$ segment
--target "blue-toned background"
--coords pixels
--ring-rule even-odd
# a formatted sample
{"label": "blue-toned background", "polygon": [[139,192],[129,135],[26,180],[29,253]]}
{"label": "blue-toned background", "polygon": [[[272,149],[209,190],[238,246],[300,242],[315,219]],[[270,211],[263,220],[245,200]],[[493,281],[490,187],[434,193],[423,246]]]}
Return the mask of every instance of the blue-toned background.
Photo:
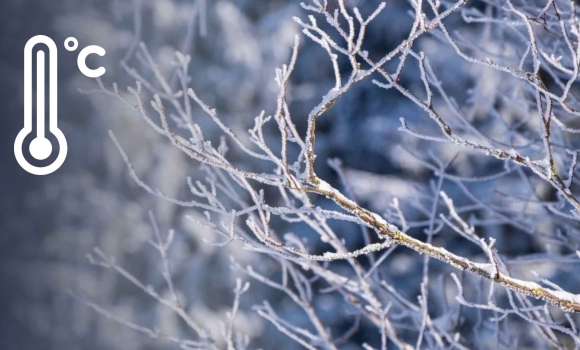
{"label": "blue-toned background", "polygon": [[[298,27],[291,17],[305,15],[296,1],[106,0],[5,1],[0,2],[0,275],[0,349],[173,349],[172,345],[147,338],[92,311],[69,295],[68,290],[84,290],[93,301],[131,321],[170,332],[185,328],[176,317],[114,273],[90,265],[85,257],[96,245],[148,284],[162,285],[157,256],[137,233],[151,234],[148,212],[153,212],[163,232],[173,227],[178,235],[170,256],[175,265],[175,282],[191,303],[188,310],[214,331],[231,306],[236,274],[230,267],[230,256],[241,264],[262,264],[269,267],[263,256],[229,245],[221,249],[204,243],[214,236],[183,219],[188,210],[155,198],[136,185],[107,133],[112,130],[126,151],[140,177],[172,197],[185,198],[185,177],[200,175],[197,166],[146,126],[136,115],[106,96],[81,94],[78,89],[97,89],[96,82],[81,75],[76,66],[76,54],[63,49],[64,38],[75,36],[81,47],[96,44],[108,50],[105,58],[95,58],[90,64],[106,66],[107,72],[102,81],[109,89],[115,81],[122,90],[135,83],[119,65],[123,59],[138,70],[144,68],[135,56],[135,42],[144,41],[163,73],[170,77],[175,50],[191,54],[191,85],[210,106],[216,107],[223,121],[237,131],[246,132],[262,109],[273,111],[278,93],[273,71],[288,61]],[[339,157],[361,205],[383,214],[395,197],[407,204],[429,191],[432,173],[400,147],[427,154],[431,152],[449,161],[457,152],[398,133],[400,116],[421,130],[432,130],[437,127],[410,102],[394,91],[383,91],[367,81],[353,88],[320,120],[317,129],[317,174],[338,186],[338,179],[325,160]],[[20,169],[13,156],[13,142],[23,123],[23,48],[29,38],[38,34],[50,35],[59,47],[59,123],[69,142],[69,154],[64,166],[55,173],[44,177],[33,176]],[[289,101],[298,130],[304,135],[307,114],[333,84],[333,72],[326,52],[303,36]],[[244,296],[238,328],[255,339],[251,348],[290,349],[300,348],[250,309],[266,298],[283,318],[301,325],[306,323],[304,315],[279,293],[253,281],[251,292]],[[435,46],[431,37],[417,44],[430,55],[448,92],[461,103],[469,98],[467,92],[481,72],[454,56],[450,47]],[[389,51],[406,36],[411,25],[406,1],[389,1],[382,14],[369,26],[366,44],[378,56]],[[416,253],[400,249],[381,267],[390,283],[414,302],[421,284],[422,260]],[[510,256],[540,251],[544,243],[507,225],[489,226],[495,229],[481,228],[480,235],[498,238],[497,249]],[[467,156],[458,160],[457,172],[467,176],[488,175],[502,171],[501,162]],[[321,318],[338,333],[345,331],[352,323],[335,299],[321,301]],[[570,266],[543,265],[535,268],[571,291],[577,284],[577,276],[569,272]],[[364,322],[346,349],[356,349],[363,342],[378,342],[377,330]],[[332,226],[352,248],[361,245],[359,228],[349,224]],[[455,235],[442,237],[447,247],[462,255],[482,254]],[[401,81],[411,89],[422,87],[415,62],[402,72]],[[202,112],[195,115],[207,138],[218,141],[219,131]],[[473,184],[470,188],[476,197],[489,202],[495,194],[485,185]],[[485,91],[494,91],[501,78],[497,72],[485,73]],[[516,176],[497,181],[518,193],[521,184]],[[377,5],[373,0],[352,0],[366,14]],[[432,272],[436,277],[455,271],[435,262]],[[298,231],[303,237],[314,237],[300,225],[289,228],[281,224],[280,230]],[[234,162],[248,168],[258,166],[232,152]],[[484,130],[487,126],[484,111],[475,123]],[[454,17],[447,22],[452,29],[464,26]],[[476,314],[466,310],[466,330]],[[421,214],[409,209],[410,219],[422,219]],[[451,196],[460,193],[456,188],[446,188]],[[424,240],[422,230],[411,233]],[[341,68],[348,68],[348,61],[340,61]],[[435,313],[442,306],[432,302]],[[274,132],[267,141],[276,143]],[[467,200],[459,195],[458,206]]]}

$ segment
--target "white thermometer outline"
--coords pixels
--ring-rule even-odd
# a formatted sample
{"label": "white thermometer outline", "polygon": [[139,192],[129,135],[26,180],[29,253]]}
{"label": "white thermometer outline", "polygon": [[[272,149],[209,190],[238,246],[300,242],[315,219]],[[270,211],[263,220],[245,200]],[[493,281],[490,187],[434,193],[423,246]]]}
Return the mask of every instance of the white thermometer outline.
{"label": "white thermometer outline", "polygon": [[[68,149],[65,136],[58,127],[57,64],[57,47],[52,39],[43,35],[37,35],[27,41],[24,51],[24,127],[17,135],[14,146],[15,156],[20,166],[29,173],[36,175],[47,175],[57,170],[65,161]],[[24,157],[22,148],[25,137],[32,132],[32,50],[36,44],[45,44],[49,50],[49,132],[55,136],[59,145],[59,153],[55,161],[50,165],[39,167],[30,164]],[[40,49],[37,53],[37,102],[36,106],[37,112],[37,135],[30,145],[30,152],[33,157],[40,160],[46,159],[51,154],[52,146],[50,142],[45,136],[45,93],[44,89],[45,83],[45,52]]]}

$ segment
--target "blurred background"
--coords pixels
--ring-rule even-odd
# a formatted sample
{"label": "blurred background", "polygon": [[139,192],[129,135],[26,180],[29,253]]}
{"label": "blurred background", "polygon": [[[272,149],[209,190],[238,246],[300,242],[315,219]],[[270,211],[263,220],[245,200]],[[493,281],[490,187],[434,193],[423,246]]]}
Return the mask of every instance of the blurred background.
{"label": "blurred background", "polygon": [[[121,60],[136,65],[134,54],[140,41],[145,42],[165,73],[170,70],[175,50],[187,52],[193,56],[194,85],[204,90],[204,98],[221,109],[225,118],[246,128],[261,108],[272,108],[275,94],[274,68],[287,61],[297,29],[291,18],[298,10],[297,3],[272,1],[265,5],[249,1],[156,1],[140,0],[80,1],[60,0],[48,2],[8,0],[0,3],[0,101],[5,122],[1,128],[0,175],[0,349],[143,349],[172,348],[169,344],[153,340],[108,320],[71,297],[67,291],[82,288],[93,300],[114,313],[132,321],[171,332],[179,320],[115,274],[92,266],[85,257],[97,246],[143,280],[154,285],[163,283],[158,267],[158,254],[145,245],[139,233],[151,234],[148,212],[153,212],[162,230],[176,229],[177,237],[170,256],[176,267],[176,280],[192,302],[191,311],[207,327],[216,329],[231,307],[235,282],[228,257],[234,253],[239,264],[251,262],[255,257],[234,247],[219,249],[203,243],[212,235],[184,223],[182,209],[145,193],[130,179],[125,165],[107,134],[110,128],[122,142],[141,175],[170,195],[177,195],[185,188],[185,177],[196,171],[180,153],[146,127],[137,117],[105,97],[81,95],[78,88],[96,89],[96,82],[81,75],[76,65],[78,51],[88,45],[99,45],[107,50],[106,57],[89,60],[89,66],[102,65],[108,70],[102,81],[109,87],[116,81],[122,90],[135,83],[120,67]],[[13,155],[13,142],[23,123],[23,49],[27,39],[39,34],[50,36],[59,46],[59,126],[67,138],[69,150],[66,162],[57,172],[44,177],[30,175],[19,167]],[[239,317],[239,330],[251,336],[259,336],[264,330],[264,321],[248,308],[272,291],[252,291],[244,312]],[[78,38],[80,48],[75,52],[65,51],[62,44],[69,35]],[[276,333],[257,343],[272,349],[282,338]]]}
{"label": "blurred background", "polygon": [[[78,73],[76,53],[64,50],[62,44],[69,35],[78,38],[79,49],[91,44],[105,47],[107,55],[88,62],[108,69],[102,80],[109,89],[115,81],[121,90],[135,83],[121,67],[121,60],[138,69],[141,63],[134,57],[139,41],[144,42],[165,75],[171,78],[175,50],[191,54],[191,85],[205,102],[216,109],[226,124],[236,131],[248,130],[261,110],[273,111],[278,93],[273,70],[289,60],[295,35],[301,31],[291,17],[304,15],[297,1],[286,0],[258,1],[164,0],[3,0],[0,5],[0,104],[2,112],[0,163],[0,349],[172,349],[176,346],[143,336],[98,314],[70,296],[68,290],[84,290],[93,301],[128,320],[170,332],[182,327],[178,318],[112,272],[92,266],[85,257],[97,246],[149,285],[163,285],[157,253],[146,245],[140,234],[152,234],[148,213],[154,213],[162,233],[175,228],[177,240],[170,251],[176,283],[189,302],[190,314],[215,332],[232,304],[236,273],[230,269],[230,256],[243,265],[257,262],[267,269],[269,262],[232,244],[221,249],[204,243],[215,236],[183,220],[188,210],[149,195],[135,184],[107,132],[112,129],[130,158],[137,173],[152,186],[175,198],[185,198],[186,176],[196,176],[197,166],[152,131],[134,113],[106,96],[82,95],[77,89],[97,89],[97,82]],[[337,185],[338,178],[326,163],[326,158],[340,158],[360,202],[376,212],[384,213],[395,196],[404,204],[429,190],[431,172],[395,145],[401,144],[410,149],[424,149],[425,142],[401,135],[399,117],[404,116],[410,122],[423,120],[416,107],[396,93],[382,91],[368,81],[353,88],[320,122],[317,129],[317,174]],[[29,38],[40,33],[52,37],[59,47],[59,124],[69,143],[69,155],[63,167],[53,174],[43,177],[33,176],[20,169],[13,156],[13,142],[22,125],[23,103],[23,47]],[[301,133],[305,130],[306,115],[335,82],[326,52],[303,37],[290,96],[293,117]],[[289,301],[256,281],[246,295],[235,327],[252,338],[252,348],[291,349],[300,348],[251,310],[251,306],[267,299],[283,317],[299,324],[305,319]],[[385,10],[369,27],[366,44],[377,56],[389,51],[403,39],[410,28],[406,1],[388,2]],[[402,293],[415,301],[420,285],[422,261],[412,251],[397,251],[384,267],[388,277]],[[468,89],[482,69],[470,70],[449,52],[439,52],[432,64],[443,72],[440,79],[449,83],[448,91],[461,101],[468,98]],[[535,252],[546,243],[514,229],[504,231],[511,241],[501,241],[503,231],[483,229],[481,234],[498,238],[497,247],[512,255]],[[466,176],[484,175],[501,171],[501,163],[460,155],[457,168]],[[320,301],[322,318],[339,333],[350,326],[334,298]],[[334,228],[354,247],[362,242],[351,224]],[[535,270],[551,276],[564,287],[573,285],[575,278],[561,279],[552,265],[540,265]],[[378,341],[379,334],[363,325],[351,344]],[[415,69],[404,71],[400,80],[412,88],[422,85]],[[200,112],[200,122],[208,139],[217,139],[218,129]],[[484,96],[494,94],[498,73],[485,72]],[[350,0],[367,15],[377,6],[374,0]],[[437,144],[430,149],[448,161],[455,153]],[[473,193],[483,199],[491,198],[490,188],[473,186]],[[450,238],[447,242],[460,253],[473,254],[473,250],[458,245]],[[427,54],[435,50],[430,39],[420,41]],[[425,130],[434,126],[427,121],[417,124]],[[513,180],[507,179],[501,185],[513,188]],[[409,210],[410,219],[422,216]],[[446,269],[436,264],[435,274]],[[461,26],[453,18],[448,26]]]}

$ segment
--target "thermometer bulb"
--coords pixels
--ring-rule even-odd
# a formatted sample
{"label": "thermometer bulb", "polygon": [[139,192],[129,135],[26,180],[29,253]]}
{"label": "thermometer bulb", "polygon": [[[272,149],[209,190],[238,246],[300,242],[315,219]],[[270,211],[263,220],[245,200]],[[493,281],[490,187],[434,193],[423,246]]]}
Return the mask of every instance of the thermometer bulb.
{"label": "thermometer bulb", "polygon": [[33,139],[29,146],[29,150],[31,154],[35,159],[39,160],[43,160],[49,157],[52,152],[52,144],[48,139],[44,138],[40,138],[36,137],[38,138]]}

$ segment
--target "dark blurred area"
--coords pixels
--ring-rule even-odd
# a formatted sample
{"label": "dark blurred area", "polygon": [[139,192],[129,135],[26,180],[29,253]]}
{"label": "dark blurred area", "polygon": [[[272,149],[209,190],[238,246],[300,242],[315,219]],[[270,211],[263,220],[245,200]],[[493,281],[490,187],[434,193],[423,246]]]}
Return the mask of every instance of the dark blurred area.
{"label": "dark blurred area", "polygon": [[[80,201],[93,196],[91,190],[104,180],[106,170],[102,169],[103,147],[93,147],[105,140],[105,124],[93,119],[94,106],[76,90],[90,79],[80,75],[76,62],[76,57],[81,48],[95,43],[111,49],[104,41],[89,34],[103,31],[95,23],[111,13],[111,4],[95,1],[9,1],[0,2],[0,101],[4,123],[1,128],[0,171],[0,349],[28,349],[35,348],[58,349],[104,349],[103,342],[96,341],[99,331],[78,331],[82,324],[73,311],[78,309],[67,291],[75,287],[82,276],[92,273],[85,257],[94,241],[93,231],[97,236],[103,227],[89,224],[87,207],[74,202],[76,197]],[[28,39],[36,35],[46,35],[53,39],[58,48],[59,106],[59,127],[67,138],[69,149],[67,159],[62,167],[54,173],[46,176],[31,175],[22,169],[16,161],[13,150],[15,137],[23,126],[24,47]],[[72,53],[64,49],[64,39],[72,35],[80,41],[79,49]],[[114,46],[111,55],[115,55]]]}
{"label": "dark blurred area", "polygon": [[[45,319],[34,319],[23,306],[43,308],[55,301],[54,291],[48,291],[43,287],[51,282],[50,272],[42,267],[50,264],[50,259],[43,251],[43,242],[54,226],[53,218],[58,207],[44,203],[34,203],[33,194],[38,192],[46,182],[46,178],[32,175],[20,168],[14,156],[13,148],[15,137],[23,126],[23,78],[24,46],[28,39],[35,35],[42,34],[52,37],[58,42],[62,39],[54,32],[54,20],[60,10],[56,2],[33,1],[3,1],[0,5],[0,76],[2,77],[0,87],[0,103],[4,122],[0,130],[0,308],[0,349],[58,348],[55,338],[48,333],[38,332],[35,326],[48,327],[53,322],[52,317],[66,317],[55,309],[54,315],[45,314]],[[61,58],[59,67],[62,76],[70,73],[71,61]],[[61,109],[61,117],[68,118],[66,107]],[[60,93],[61,101],[66,95]],[[58,173],[51,176],[57,177]]]}

